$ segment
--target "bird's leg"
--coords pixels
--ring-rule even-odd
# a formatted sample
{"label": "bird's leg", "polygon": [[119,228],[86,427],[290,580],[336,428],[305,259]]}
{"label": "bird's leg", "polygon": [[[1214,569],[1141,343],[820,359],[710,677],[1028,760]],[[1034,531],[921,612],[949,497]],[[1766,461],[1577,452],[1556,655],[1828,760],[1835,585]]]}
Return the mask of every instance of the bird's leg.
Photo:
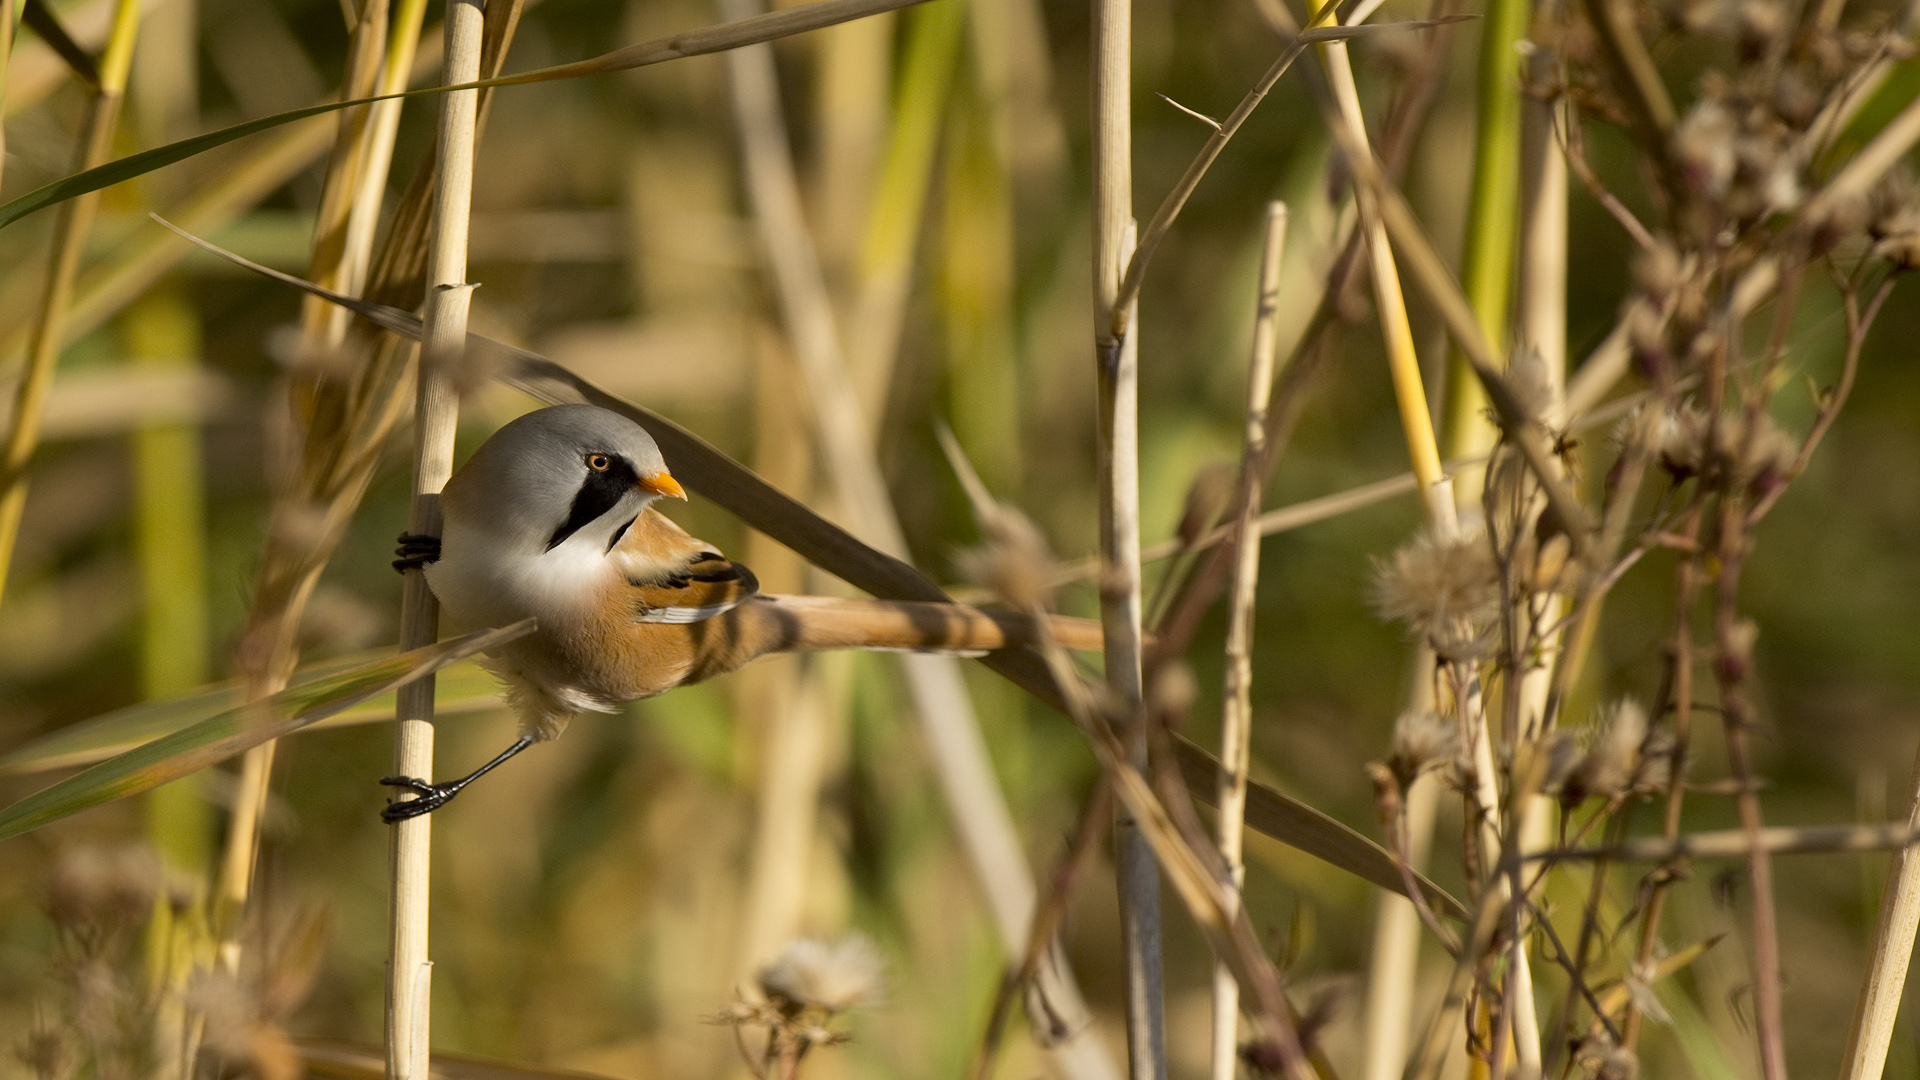
{"label": "bird's leg", "polygon": [[398,537],[399,543],[395,553],[401,557],[392,563],[395,571],[403,574],[410,569],[420,569],[430,563],[438,561],[441,556],[441,541],[439,537],[419,534],[403,533]]}
{"label": "bird's leg", "polygon": [[414,777],[390,776],[378,781],[382,785],[402,788],[415,793],[418,798],[390,803],[381,811],[382,820],[390,824],[428,813],[442,806],[469,784],[533,744],[537,740],[531,735],[524,735],[505,751],[467,776],[457,780],[435,784]]}

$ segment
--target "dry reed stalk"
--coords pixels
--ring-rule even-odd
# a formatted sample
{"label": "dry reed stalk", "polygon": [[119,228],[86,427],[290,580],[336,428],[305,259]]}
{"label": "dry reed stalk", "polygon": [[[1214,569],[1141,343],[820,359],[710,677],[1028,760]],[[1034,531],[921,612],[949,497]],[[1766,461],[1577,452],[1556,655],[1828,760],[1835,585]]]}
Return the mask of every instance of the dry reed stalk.
{"label": "dry reed stalk", "polygon": [[[1406,435],[1411,463],[1426,508],[1430,527],[1442,538],[1451,537],[1458,529],[1450,481],[1443,471],[1394,255],[1378,212],[1369,206],[1376,197],[1363,187],[1355,186],[1377,307],[1402,427]],[[1344,41],[1322,43],[1321,52],[1345,136],[1358,153],[1371,154],[1348,49]]]}
{"label": "dry reed stalk", "polygon": [[[4,595],[27,493],[27,471],[39,441],[39,424],[65,338],[64,326],[80,262],[100,197],[95,193],[63,204],[54,229],[42,303],[33,324],[27,370],[18,387],[10,426],[0,453],[0,598]],[[139,0],[118,0],[111,34],[99,64],[100,82],[85,119],[76,156],[81,170],[106,161],[129,74],[139,22]]]}
{"label": "dry reed stalk", "polygon": [[[336,137],[314,222],[308,279],[331,289],[352,294],[358,293],[348,281],[347,224],[361,191],[360,178],[367,167],[373,132],[373,104],[346,109],[336,117]],[[386,49],[389,20],[389,0],[359,0],[351,17],[345,82],[339,96],[355,100],[373,94],[384,82],[381,55]],[[337,346],[344,336],[349,314],[313,296],[303,297],[301,328],[307,347]]]}
{"label": "dry reed stalk", "polygon": [[[1405,896],[1383,890],[1376,909],[1364,1007],[1363,1080],[1399,1080],[1406,1065],[1409,1041],[1413,1028],[1414,993],[1418,984],[1421,917],[1413,902]],[[1423,871],[1428,857],[1442,786],[1436,777],[1419,777],[1403,792],[1398,857],[1410,871]],[[1410,689],[1405,710],[1418,713],[1434,709],[1434,657],[1430,647],[1416,647],[1410,662]]]}
{"label": "dry reed stalk", "polygon": [[[780,106],[771,49],[763,44],[733,50],[726,55],[749,198],[764,244],[782,313],[808,393],[823,467],[859,533],[881,550],[903,557],[908,549],[871,445],[871,424],[862,416],[832,307],[803,213]],[[1023,947],[1036,905],[1036,888],[954,659],[910,654],[900,659],[946,800],[1004,943],[1010,952]],[[1043,968],[1043,989],[1056,1011],[1068,1019],[1068,1036],[1050,1048],[1058,1065],[1072,1078],[1110,1077],[1114,1071],[1085,1023],[1085,1007],[1065,971]],[[723,14],[731,20],[754,16],[753,0],[723,0]]]}
{"label": "dry reed stalk", "polygon": [[[1100,526],[1100,602],[1107,686],[1132,728],[1147,724],[1142,681],[1142,609],[1138,508],[1137,353],[1138,331],[1132,312],[1121,301],[1124,274],[1137,238],[1133,216],[1131,153],[1131,9],[1129,0],[1094,0],[1091,30],[1094,318],[1093,334],[1099,438],[1097,456]],[[1116,815],[1115,863],[1121,914],[1129,1072],[1131,1080],[1164,1080],[1166,1074],[1158,871],[1151,848],[1129,808]],[[1129,731],[1136,766],[1144,760],[1146,743],[1140,731]]]}
{"label": "dry reed stalk", "polygon": [[[1217,828],[1219,847],[1232,882],[1227,899],[1237,913],[1245,880],[1243,836],[1248,770],[1250,765],[1252,646],[1260,551],[1256,526],[1266,455],[1266,412],[1274,377],[1280,281],[1288,214],[1286,204],[1272,201],[1267,208],[1258,277],[1256,309],[1248,376],[1247,409],[1236,504],[1242,509],[1230,536],[1237,553],[1229,612],[1220,760],[1224,768],[1219,781]],[[1228,966],[1216,960],[1213,987],[1212,1077],[1216,1080],[1233,1080],[1238,1064],[1239,986]]]}
{"label": "dry reed stalk", "polygon": [[[438,494],[451,474],[458,403],[451,376],[464,355],[472,287],[466,281],[468,237],[480,92],[459,90],[443,97],[436,146],[437,170],[415,409],[414,472],[409,533],[437,537],[442,529]],[[423,1080],[429,1074],[430,964],[428,957],[431,824],[423,813],[392,826],[390,920],[386,1030],[387,1080]],[[396,704],[394,774],[432,780],[434,679],[427,677],[403,688]],[[475,81],[480,72],[485,24],[483,0],[460,0],[448,7],[443,80],[450,85]],[[404,650],[431,643],[438,635],[438,605],[418,567],[405,574],[399,647]]]}

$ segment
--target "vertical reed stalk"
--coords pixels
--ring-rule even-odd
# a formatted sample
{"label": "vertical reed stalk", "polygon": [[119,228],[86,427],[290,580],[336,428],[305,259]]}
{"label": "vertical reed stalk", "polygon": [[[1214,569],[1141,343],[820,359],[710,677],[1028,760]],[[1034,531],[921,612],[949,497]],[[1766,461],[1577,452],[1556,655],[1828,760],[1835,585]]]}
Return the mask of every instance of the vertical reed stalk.
{"label": "vertical reed stalk", "polygon": [[[1128,311],[1124,338],[1113,336],[1121,286],[1135,240],[1131,164],[1131,0],[1092,0],[1092,100],[1094,335],[1099,421],[1098,467],[1101,573],[1101,601],[1106,677],[1117,703],[1135,727],[1144,722],[1141,633],[1142,614],[1138,506],[1137,353],[1139,327]],[[1166,1075],[1158,869],[1151,848],[1131,814],[1123,808],[1116,814],[1115,856],[1123,941],[1129,1073],[1132,1080],[1163,1080]],[[1143,756],[1146,742],[1129,733]]]}
{"label": "vertical reed stalk", "polygon": [[[437,537],[442,529],[438,495],[451,473],[457,404],[448,369],[462,360],[472,288],[465,280],[479,92],[461,91],[443,96],[436,147],[438,172],[426,281],[427,296],[417,381],[413,492],[408,531]],[[430,973],[428,934],[431,815],[419,815],[392,826],[390,934],[386,1029],[388,1080],[426,1080],[429,1063]],[[432,779],[434,680],[426,677],[403,688],[397,704],[394,767],[398,775]],[[480,68],[484,22],[482,0],[455,0],[448,10],[443,78],[447,84],[474,81]],[[406,574],[400,640],[402,650],[430,644],[437,636],[438,607],[421,571],[416,569]]]}
{"label": "vertical reed stalk", "polygon": [[[1372,193],[1365,185],[1355,185],[1367,245],[1377,307],[1402,426],[1408,444],[1411,465],[1421,492],[1430,526],[1439,537],[1451,537],[1458,529],[1453,503],[1452,482],[1444,472],[1411,331],[1396,262]],[[1350,133],[1356,152],[1368,152],[1369,145],[1347,44],[1335,41],[1320,46],[1340,116]]]}
{"label": "vertical reed stalk", "polygon": [[[358,297],[365,287],[373,242],[391,166],[394,143],[404,102],[389,99],[372,104],[366,137],[368,146],[357,177],[356,189],[347,221],[336,290]],[[385,66],[380,78],[377,94],[394,94],[406,89],[411,79],[427,0],[402,0],[393,24]],[[329,327],[329,340],[337,342],[346,324],[342,318],[337,331]],[[345,309],[331,309],[343,315]]]}
{"label": "vertical reed stalk", "polygon": [[[204,683],[209,663],[204,494],[198,427],[188,422],[140,428],[133,436],[136,517],[135,521],[144,617],[141,629],[142,696],[151,699],[181,693]],[[200,339],[196,313],[177,287],[167,286],[150,293],[127,312],[125,339],[132,364],[151,369],[190,369],[199,363]],[[198,876],[207,871],[213,820],[196,778],[159,787],[146,796],[147,833],[168,867]]]}
{"label": "vertical reed stalk", "polygon": [[[1856,1004],[1841,1080],[1880,1080],[1898,1017],[1916,933],[1920,931],[1920,850],[1908,845],[1893,852],[1881,900],[1870,964]],[[1920,760],[1916,761],[1911,783],[1906,820],[1909,828],[1920,828]]]}
{"label": "vertical reed stalk", "polygon": [[[29,345],[27,369],[17,389],[14,412],[0,456],[0,599],[4,593],[27,493],[27,471],[39,441],[40,422],[65,337],[65,325],[79,266],[101,195],[95,191],[62,203],[57,212],[42,304],[37,313]],[[112,30],[99,64],[100,85],[89,109],[79,143],[77,172],[106,162],[128,80],[139,21],[139,0],[117,0]]]}
{"label": "vertical reed stalk", "polygon": [[[1522,115],[1517,46],[1525,30],[1530,6],[1527,0],[1490,0],[1481,28],[1477,96],[1477,123],[1473,174],[1461,271],[1463,289],[1477,316],[1483,336],[1497,351],[1507,338],[1507,311],[1516,232],[1516,205],[1519,185]],[[1484,421],[1487,399],[1463,356],[1455,352],[1446,386],[1447,448],[1449,458],[1485,454],[1498,438],[1498,430]],[[1468,470],[1455,482],[1462,505],[1477,505],[1485,470]]]}
{"label": "vertical reed stalk", "polygon": [[[358,182],[371,147],[373,106],[358,106],[338,114],[336,139],[314,224],[310,279],[325,287],[343,292],[348,221],[361,190]],[[370,96],[382,82],[379,56],[386,51],[390,0],[360,0],[352,20],[346,80],[340,92],[345,99]],[[302,326],[308,348],[333,346],[344,338],[350,312],[310,295],[303,298]]]}
{"label": "vertical reed stalk", "polygon": [[[1381,891],[1376,909],[1366,995],[1363,1080],[1399,1080],[1406,1065],[1413,1023],[1412,1014],[1419,973],[1420,917],[1412,902],[1400,894]],[[1442,787],[1436,776],[1417,777],[1404,794],[1401,858],[1416,871],[1425,870]],[[1415,648],[1410,666],[1410,689],[1406,711],[1418,713],[1434,709],[1434,656],[1430,647]]]}
{"label": "vertical reed stalk", "polygon": [[[771,47],[757,44],[726,53],[748,195],[770,265],[775,291],[811,405],[823,469],[840,497],[856,533],[879,549],[905,558],[907,545],[873,450],[872,426],[862,413],[812,238],[807,229],[781,109]],[[905,655],[901,663],[946,801],[1006,948],[1013,955],[1024,949],[1038,893],[956,663],[951,657]],[[1113,1070],[1089,1027],[1078,989],[1064,969],[1044,966],[1038,983],[1069,1033],[1050,1048],[1057,1066],[1073,1080],[1112,1077]],[[755,0],[720,0],[723,17],[737,19],[757,13]]]}
{"label": "vertical reed stalk", "polygon": [[[1242,844],[1250,753],[1252,646],[1260,551],[1256,528],[1266,455],[1266,416],[1276,361],[1280,275],[1288,215],[1286,204],[1275,201],[1268,204],[1259,269],[1257,303],[1248,375],[1247,410],[1237,500],[1241,512],[1230,538],[1236,553],[1228,627],[1220,762],[1224,768],[1219,780],[1217,831],[1220,850],[1234,887],[1226,892],[1228,919],[1236,918],[1245,878]],[[1217,959],[1214,967],[1212,1080],[1234,1080],[1238,1062],[1239,987],[1228,964]]]}

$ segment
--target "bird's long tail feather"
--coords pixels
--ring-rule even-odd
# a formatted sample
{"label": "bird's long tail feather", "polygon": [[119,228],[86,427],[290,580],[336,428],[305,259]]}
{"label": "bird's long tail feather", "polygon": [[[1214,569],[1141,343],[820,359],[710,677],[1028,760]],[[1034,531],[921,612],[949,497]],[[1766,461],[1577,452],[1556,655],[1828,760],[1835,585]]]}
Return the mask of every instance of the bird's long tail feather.
{"label": "bird's long tail feather", "polygon": [[[742,620],[743,637],[752,643],[753,654],[850,648],[967,653],[1040,643],[1040,631],[1033,617],[1019,613],[986,610],[958,604],[763,594],[727,613]],[[1099,650],[1102,640],[1100,624],[1091,620],[1051,615],[1044,617],[1054,639],[1069,649]]]}

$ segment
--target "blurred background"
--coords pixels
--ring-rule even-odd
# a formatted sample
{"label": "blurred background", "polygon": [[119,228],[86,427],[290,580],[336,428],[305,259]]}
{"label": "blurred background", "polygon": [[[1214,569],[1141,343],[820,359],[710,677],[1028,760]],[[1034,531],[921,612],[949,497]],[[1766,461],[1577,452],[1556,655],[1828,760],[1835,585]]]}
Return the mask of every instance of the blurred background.
{"label": "blurred background", "polygon": [[[633,1078],[739,1076],[731,1032],[708,1023],[754,966],[756,816],[770,772],[815,769],[818,793],[787,837],[792,931],[830,937],[857,928],[885,949],[887,990],[809,1076],[960,1076],[977,1046],[1005,957],[953,831],[891,657],[782,659],[575,725],[435,816],[435,1047]],[[777,44],[780,88],[813,230],[883,466],[917,564],[944,582],[978,531],[933,432],[948,423],[994,493],[1029,512],[1067,559],[1096,549],[1085,4],[1038,0],[937,1]],[[106,192],[92,235],[0,616],[0,753],[97,714],[227,677],[267,525],[267,469],[297,295],[203,255],[156,265],[150,211],[221,199],[201,231],[253,260],[304,273],[332,119],[246,140]],[[832,518],[843,519],[812,458],[809,413],[746,204],[724,60],[713,55],[612,76],[505,89],[494,97],[477,168],[472,252],[476,330],[530,347],[685,425]],[[1839,425],[1760,533],[1743,592],[1761,631],[1757,683],[1770,824],[1878,820],[1901,801],[1920,734],[1920,371],[1909,356],[1920,313],[1903,285],[1882,317]],[[1238,458],[1260,218],[1269,198],[1292,207],[1282,351],[1301,334],[1326,270],[1337,188],[1325,131],[1294,75],[1282,81],[1202,184],[1147,278],[1140,319],[1143,538],[1172,536],[1197,475]],[[1368,606],[1371,566],[1418,527],[1418,506],[1405,496],[1265,542],[1256,634],[1254,776],[1377,836],[1363,763],[1381,757],[1406,689],[1408,642]],[[267,925],[326,925],[310,988],[283,1023],[298,1034],[378,1043],[384,979],[389,728],[373,723],[299,735],[280,746],[254,904]],[[335,93],[348,42],[339,4],[317,0],[153,0],[146,9],[116,155]],[[235,781],[219,767],[0,845],[0,1031],[18,1043],[53,998],[60,952],[48,884],[74,853],[153,843],[175,875],[205,875]],[[1210,132],[1156,95],[1222,117],[1274,59],[1277,39],[1241,0],[1135,0],[1135,211],[1145,218]],[[1879,894],[1884,857],[1794,856],[1779,863],[1789,1047],[1803,1074],[1830,1069],[1841,1050]],[[1358,1015],[1375,895],[1354,879],[1250,834],[1247,903],[1302,998],[1329,1002],[1328,1054],[1344,1075],[1358,1070]],[[1356,292],[1265,498],[1274,507],[1400,474],[1407,462],[1365,289]],[[1674,1023],[1646,1035],[1647,1076],[1753,1076],[1746,968],[1727,865],[1703,864],[1674,898],[1673,940],[1736,931],[1664,992]],[[1060,854],[1097,769],[1074,727],[976,664],[966,678],[1031,863],[1042,876]],[[405,523],[409,437],[400,431],[304,617],[302,660],[343,656],[394,641],[400,590],[388,552]],[[1405,186],[1444,253],[1458,249],[1469,178],[1476,22],[1445,28],[1435,101],[1412,146]],[[22,33],[7,71],[4,198],[69,173],[86,95],[39,37]],[[506,69],[553,65],[720,20],[717,9],[691,0],[544,0],[526,11]],[[1576,716],[1619,694],[1652,695],[1671,618],[1672,560],[1652,555],[1615,592]],[[1612,326],[1628,284],[1629,240],[1575,184],[1568,346],[1575,363]],[[1112,879],[1105,851],[1073,899],[1067,953],[1117,1056],[1120,973]],[[1167,1010],[1174,1075],[1204,1076],[1211,956],[1169,897]],[[0,231],[0,384],[12,386],[41,293],[51,214]],[[675,520],[755,568],[770,591],[833,591],[836,585],[695,493]],[[482,703],[441,724],[437,760],[463,773],[511,739],[512,717]],[[1376,118],[1425,53],[1426,34],[1356,45],[1362,93]],[[1843,343],[1836,300],[1814,294],[1790,342],[1794,368],[1824,386]],[[1199,691],[1186,735],[1217,745],[1222,617],[1216,610],[1190,652]],[[490,386],[462,401],[461,455],[533,400]],[[1624,133],[1596,121],[1587,130],[1592,164],[1632,204],[1640,191]],[[433,106],[407,105],[392,170],[397,194],[431,136]],[[87,48],[106,37],[107,0],[53,6]],[[1434,876],[1458,888],[1458,805],[1442,812]],[[779,727],[811,708],[806,768],[779,758]],[[1047,1056],[1016,1035],[997,1076],[1047,1075]],[[1415,330],[1435,383],[1442,382],[1437,322],[1414,300]],[[1688,827],[1731,826],[1731,799],[1691,799]],[[1920,1077],[1920,1034],[1904,1026],[1888,1074]],[[1800,433],[1813,415],[1807,394],[1788,389],[1778,419]],[[6,803],[46,785],[41,774],[0,777]],[[1092,615],[1096,597],[1084,582],[1061,593],[1063,610]],[[1422,1002],[1437,994],[1445,957],[1430,944]],[[1722,776],[1710,733],[1695,769]],[[1387,18],[1421,18],[1425,6],[1390,0]],[[1601,464],[1607,452],[1604,428],[1580,436]]]}

